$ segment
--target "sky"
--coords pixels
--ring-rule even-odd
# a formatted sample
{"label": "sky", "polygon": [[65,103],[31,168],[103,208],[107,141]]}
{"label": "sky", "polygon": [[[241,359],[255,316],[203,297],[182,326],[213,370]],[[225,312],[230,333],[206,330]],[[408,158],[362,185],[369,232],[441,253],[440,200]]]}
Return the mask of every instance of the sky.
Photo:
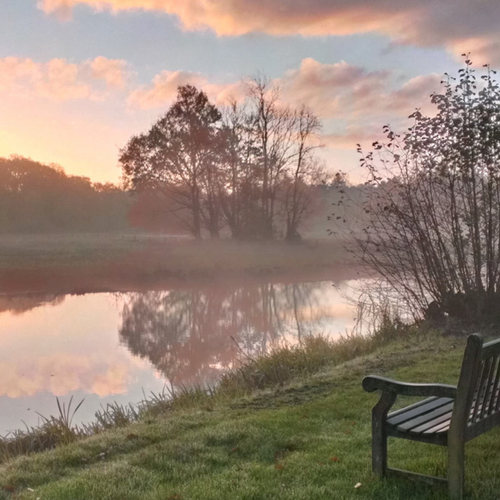
{"label": "sky", "polygon": [[461,54],[469,51],[476,67],[489,62],[493,68],[500,66],[500,1],[494,0],[284,0],[0,0],[0,156],[19,154],[44,163],[61,165],[69,174],[86,176],[97,182],[120,182],[118,153],[132,135],[147,131],[154,121],[166,111],[175,98],[177,86],[190,82],[206,91],[211,100],[222,106],[230,96],[242,97],[242,80],[260,73],[281,87],[283,100],[291,105],[306,104],[322,119],[322,155],[329,171],[344,170],[353,181],[359,178],[357,143],[367,146],[381,135],[382,125],[389,124],[399,131],[408,126],[407,118],[416,107],[431,114],[430,93],[440,90],[444,72],[455,74],[463,64]]}

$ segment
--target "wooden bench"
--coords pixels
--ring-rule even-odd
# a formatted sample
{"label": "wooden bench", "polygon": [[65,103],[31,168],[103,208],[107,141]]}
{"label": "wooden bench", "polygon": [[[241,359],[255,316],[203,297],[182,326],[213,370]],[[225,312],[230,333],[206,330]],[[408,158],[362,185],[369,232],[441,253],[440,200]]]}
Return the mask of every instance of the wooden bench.
{"label": "wooden bench", "polygon": [[[419,479],[433,483],[447,483],[452,500],[462,499],[464,490],[464,453],[465,443],[500,424],[500,339],[484,344],[482,336],[475,334],[468,337],[459,379],[458,386],[439,384],[413,384],[403,383],[377,376],[366,376],[362,383],[364,389],[369,392],[381,390],[381,397],[372,411],[372,462],[373,472],[379,476],[396,475]],[[413,473],[387,467],[387,440],[389,436],[440,445],[448,447],[448,472],[447,479]],[[398,395],[425,397],[426,399],[396,411],[389,413]]]}

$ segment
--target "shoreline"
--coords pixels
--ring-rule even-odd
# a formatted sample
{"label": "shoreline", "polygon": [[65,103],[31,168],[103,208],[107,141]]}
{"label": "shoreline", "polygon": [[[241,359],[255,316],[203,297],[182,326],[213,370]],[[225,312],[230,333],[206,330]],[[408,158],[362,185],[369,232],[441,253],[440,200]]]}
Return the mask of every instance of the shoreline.
{"label": "shoreline", "polygon": [[45,293],[70,294],[107,292],[127,292],[231,284],[239,282],[257,283],[272,282],[340,281],[362,277],[358,268],[349,260],[341,241],[305,241],[299,245],[291,245],[281,242],[189,241],[185,242],[164,240],[139,240],[134,237],[106,240],[106,235],[103,240],[86,238],[81,244],[59,239],[23,246],[23,238],[19,238],[16,245],[0,245],[0,294]]}

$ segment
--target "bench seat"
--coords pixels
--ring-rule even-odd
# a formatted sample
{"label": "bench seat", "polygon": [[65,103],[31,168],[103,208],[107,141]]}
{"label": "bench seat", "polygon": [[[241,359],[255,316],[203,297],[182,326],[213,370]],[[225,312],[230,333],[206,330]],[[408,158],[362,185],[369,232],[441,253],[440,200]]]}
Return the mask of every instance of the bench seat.
{"label": "bench seat", "polygon": [[436,440],[439,436],[439,444],[446,445],[447,432],[450,426],[454,403],[453,399],[445,397],[432,397],[423,400],[394,412],[388,414],[386,422],[388,435],[421,441],[425,440],[426,435],[431,436],[432,442],[436,444]]}
{"label": "bench seat", "polygon": [[[386,422],[388,436],[404,438],[424,442],[428,441],[434,444],[443,445],[447,445],[447,433],[450,427],[454,405],[454,399],[446,397],[430,397],[414,404],[388,414]],[[493,398],[491,385],[486,396],[486,401],[485,412],[488,412],[490,404],[496,403],[499,395],[499,390],[497,389]],[[476,404],[477,392],[473,398],[471,411],[469,417],[469,423],[472,422],[473,414]],[[483,409],[481,403],[479,410]]]}

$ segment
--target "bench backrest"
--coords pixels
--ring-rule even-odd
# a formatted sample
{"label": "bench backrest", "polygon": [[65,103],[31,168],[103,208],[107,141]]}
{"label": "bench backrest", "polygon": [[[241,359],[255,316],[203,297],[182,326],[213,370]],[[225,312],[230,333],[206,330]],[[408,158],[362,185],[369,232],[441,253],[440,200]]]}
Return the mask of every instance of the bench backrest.
{"label": "bench backrest", "polygon": [[450,433],[461,434],[468,440],[500,424],[500,339],[485,344],[481,335],[475,334],[469,336],[463,360],[451,424]]}

